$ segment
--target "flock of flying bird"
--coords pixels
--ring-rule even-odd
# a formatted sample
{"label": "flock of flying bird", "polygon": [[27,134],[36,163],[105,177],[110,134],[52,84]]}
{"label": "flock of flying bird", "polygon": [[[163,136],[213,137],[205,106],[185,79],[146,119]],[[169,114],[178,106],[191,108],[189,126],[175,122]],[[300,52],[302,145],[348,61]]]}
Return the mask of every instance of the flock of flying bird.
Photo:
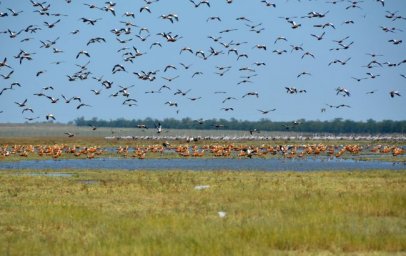
{"label": "flock of flying bird", "polygon": [[[29,65],[39,55],[61,56],[67,60],[52,61],[52,65],[61,65],[64,73],[68,69],[64,63],[72,59],[76,62],[84,62],[84,64],[75,63],[75,71],[69,74],[64,74],[66,84],[82,81],[97,84],[97,88],[85,88],[95,97],[103,96],[121,99],[118,104],[130,107],[141,107],[140,98],[133,97],[131,90],[135,85],[125,86],[115,80],[106,79],[110,74],[102,74],[97,70],[91,70],[89,66],[93,61],[109,63],[109,59],[93,55],[90,49],[91,45],[109,44],[109,49],[120,57],[121,63],[111,64],[111,75],[115,77],[121,73],[131,77],[126,81],[138,79],[142,83],[160,83],[158,88],[145,90],[145,94],[164,94],[169,98],[162,102],[162,108],[167,107],[174,108],[177,114],[182,107],[176,99],[183,97],[191,102],[204,100],[205,96],[192,94],[194,90],[193,85],[186,88],[175,88],[176,82],[187,75],[193,79],[209,76],[206,72],[193,68],[193,64],[182,61],[187,55],[187,61],[191,55],[198,61],[204,62],[222,56],[229,60],[228,65],[214,64],[212,75],[222,80],[233,69],[239,76],[236,86],[244,85],[244,92],[236,96],[241,87],[236,87],[232,92],[223,90],[220,85],[211,93],[219,96],[220,111],[233,113],[238,107],[238,101],[247,97],[258,99],[267,96],[258,91],[245,89],[256,83],[255,78],[260,75],[259,69],[265,69],[270,65],[265,61],[251,60],[249,51],[271,52],[274,56],[299,53],[299,60],[308,59],[317,61],[317,52],[310,52],[303,44],[295,44],[282,35],[270,40],[266,44],[251,42],[267,28],[262,21],[255,22],[255,15],[236,17],[239,27],[227,28],[210,35],[200,35],[211,42],[206,51],[185,45],[188,36],[170,32],[154,31],[153,27],[139,25],[143,20],[142,15],[155,15],[154,8],[165,0],[140,0],[144,4],[138,9],[122,11],[119,1],[99,2],[93,3],[65,0],[67,5],[65,11],[69,12],[69,4],[81,5],[89,11],[89,16],[78,18],[75,26],[81,26],[65,35],[57,29],[63,25],[65,17],[76,14],[55,13],[52,2],[23,0],[28,7],[23,10],[15,10],[7,7],[6,1],[0,2],[0,20],[24,18],[25,12],[35,12],[38,18],[34,23],[18,30],[0,27],[1,41],[10,40],[16,52],[5,56],[0,56],[0,66],[1,86],[18,77],[14,65],[24,65],[35,70],[33,80],[47,75],[47,70]],[[344,20],[340,26],[326,21],[335,8],[342,8],[347,11],[363,9],[365,5],[377,4],[385,9],[385,0],[368,1],[336,0],[321,1],[332,9],[324,12],[313,11],[306,12],[300,17],[278,17],[286,22],[286,30],[299,30],[305,25],[314,27],[314,33],[309,34],[316,42],[325,40],[331,30],[337,30],[344,26],[352,26],[357,20]],[[57,120],[57,116],[52,112],[52,105],[74,103],[77,111],[83,108],[95,109],[94,113],[97,117],[97,108],[93,106],[81,95],[67,96],[73,89],[63,89],[50,85],[40,87],[32,96],[44,98],[44,102],[51,104],[46,114],[38,115],[34,107],[30,105],[31,97],[13,101],[21,111],[22,117],[28,121],[39,120]],[[75,36],[81,33],[82,27],[104,29],[97,26],[106,16],[118,19],[120,27],[111,29],[111,38],[99,36],[89,38],[83,45],[83,49],[68,57],[63,49],[58,48],[61,40],[75,40]],[[393,63],[382,61],[383,54],[364,52],[370,56],[370,62],[365,64],[365,77],[350,77],[357,83],[367,80],[377,79],[380,75],[372,72],[380,68],[401,68],[406,65],[406,59]],[[394,37],[404,31],[398,26],[404,26],[406,18],[400,15],[398,11],[387,11],[383,9],[385,19],[394,25],[380,27],[381,33],[393,35],[393,39],[386,41],[394,47],[402,47],[402,40]],[[170,60],[157,58],[154,62],[161,67],[153,70],[142,70],[142,59],[159,49],[169,48],[168,44],[174,44],[179,65],[161,62]],[[210,16],[213,5],[224,4],[220,1],[212,2],[205,0],[200,1],[184,0],[182,8],[193,10],[198,8],[207,10],[207,25],[216,29],[225,22],[221,16]],[[355,44],[350,35],[343,38],[332,40],[330,52],[344,53]],[[13,82],[0,88],[1,103],[7,97],[9,91],[22,90],[30,85]],[[157,17],[173,28],[183,20],[177,13],[164,13]],[[293,95],[310,93],[309,89],[286,85],[281,85],[281,90],[286,90],[287,95]],[[326,66],[349,66],[353,57],[332,59]],[[285,3],[264,0],[251,3],[277,11],[278,5]],[[345,98],[352,96],[349,87],[339,86],[332,93]],[[328,109],[351,108],[348,104],[332,104],[322,103],[321,113]],[[266,109],[252,106],[262,117],[278,110],[274,106]],[[55,30],[55,35],[51,40],[37,36],[44,30]],[[233,31],[245,30],[253,35],[249,37],[233,38]],[[298,80],[313,76],[311,72],[303,71],[295,75]],[[385,93],[392,98],[399,97],[401,93],[396,89]],[[315,24],[308,25],[306,20],[317,20]],[[227,5],[235,4],[233,0],[224,0]],[[234,68],[242,62],[251,64]],[[370,90],[365,94],[373,94],[378,90]],[[4,114],[7,109],[0,109],[0,114]],[[276,49],[283,44],[284,49]],[[404,74],[398,73],[401,77],[406,78]],[[38,48],[31,51],[26,48]],[[4,102],[0,107],[6,108]],[[200,118],[197,123],[204,122]],[[141,48],[149,49],[144,52]],[[157,128],[162,129],[160,123]]]}

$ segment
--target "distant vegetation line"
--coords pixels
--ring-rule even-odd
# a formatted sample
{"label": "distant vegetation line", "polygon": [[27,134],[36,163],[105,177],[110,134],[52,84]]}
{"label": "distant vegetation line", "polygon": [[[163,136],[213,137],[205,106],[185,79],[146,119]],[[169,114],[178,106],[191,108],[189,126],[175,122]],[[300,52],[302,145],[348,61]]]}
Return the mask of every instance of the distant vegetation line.
{"label": "distant vegetation line", "polygon": [[128,120],[123,118],[108,121],[94,118],[88,120],[81,116],[73,121],[78,126],[112,127],[129,128],[134,128],[142,124],[149,128],[155,128],[155,124],[161,123],[164,129],[196,129],[209,130],[213,129],[232,130],[245,130],[270,131],[291,131],[302,132],[325,133],[356,133],[360,134],[365,133],[373,134],[392,133],[406,133],[406,120],[402,121],[385,120],[381,121],[375,121],[370,119],[365,122],[360,121],[344,120],[339,118],[329,121],[307,121],[303,119],[293,122],[276,122],[266,119],[262,119],[258,121],[250,121],[238,120],[233,118],[229,120],[223,119],[194,120],[190,118],[184,118],[180,120],[171,118],[161,120],[149,118]]}

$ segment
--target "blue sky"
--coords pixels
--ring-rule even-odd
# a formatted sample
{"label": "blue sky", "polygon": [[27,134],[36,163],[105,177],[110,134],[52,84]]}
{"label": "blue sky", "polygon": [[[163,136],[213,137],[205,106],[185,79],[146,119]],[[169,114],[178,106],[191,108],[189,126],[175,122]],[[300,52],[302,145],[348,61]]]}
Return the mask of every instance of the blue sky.
{"label": "blue sky", "polygon": [[[45,121],[46,114],[53,114],[58,122],[67,122],[81,116],[108,120],[119,118],[134,119],[150,117],[160,119],[189,117],[193,119],[223,118],[228,119],[257,120],[264,118],[276,121],[288,121],[300,119],[315,120],[331,120],[335,118],[358,120],[376,119],[406,120],[406,78],[406,63],[390,67],[384,62],[399,63],[406,59],[406,19],[389,19],[384,16],[396,11],[396,16],[406,17],[406,2],[399,0],[386,0],[384,8],[378,1],[365,1],[358,4],[360,8],[346,8],[351,5],[347,0],[333,5],[330,1],[317,1],[275,0],[276,7],[268,7],[261,1],[235,0],[230,5],[224,0],[210,1],[210,8],[203,4],[196,8],[187,0],[162,0],[149,5],[151,12],[139,12],[140,8],[147,5],[142,0],[132,1],[117,0],[114,8],[117,16],[103,10],[91,9],[83,3],[93,4],[101,8],[107,5],[102,1],[50,1],[49,14],[61,13],[68,16],[40,15],[28,0],[20,1],[3,0],[0,4],[0,12],[9,14],[0,19],[0,40],[0,62],[6,57],[9,67],[0,67],[0,74],[5,75],[14,70],[9,79],[0,78],[0,90],[7,88],[14,82],[20,83],[21,87],[14,86],[12,90],[4,90],[0,97],[0,122],[25,122],[27,118],[38,118],[33,121]],[[120,21],[128,21],[139,26],[131,28],[131,33],[118,36],[120,40],[132,40],[126,43],[119,43],[111,30],[127,27]],[[205,60],[188,52],[179,52],[184,47],[190,47],[194,53],[201,50],[210,55],[210,47],[223,53]],[[88,63],[87,70],[92,73],[84,80],[69,81],[67,76],[79,71],[79,66]],[[35,33],[23,32],[12,39],[7,30],[18,32],[31,24],[41,28]],[[132,72],[157,71],[154,81],[141,80]],[[134,52],[133,46],[144,54],[135,58],[132,63],[124,60],[123,52]],[[64,52],[54,54],[52,48],[41,48],[41,42],[52,41],[59,37],[54,46]],[[32,60],[23,60],[21,65],[16,57],[21,49],[32,54]],[[169,42],[157,33],[169,33],[182,37],[174,42]],[[114,82],[109,90],[92,77],[101,77]],[[78,96],[87,106],[76,109],[80,103],[75,99],[66,104],[61,94],[68,98]],[[180,20],[172,22],[158,17],[169,14],[176,14]],[[301,26],[294,30],[285,19],[279,17],[289,17]],[[127,72],[111,73],[115,64],[123,65]],[[232,66],[223,76],[219,76],[217,66]],[[344,47],[352,42],[348,49],[330,50],[343,47],[333,42],[348,37],[343,43]],[[241,57],[238,61],[234,53],[227,51],[233,47],[241,54],[247,54],[248,58]],[[99,19],[94,26],[83,23],[80,18]],[[117,97],[109,96],[121,90],[119,86],[128,87],[128,98],[121,91]],[[327,13],[321,18],[306,18],[310,12]],[[102,37],[107,41],[87,45],[90,38]],[[287,93],[286,87],[294,87],[307,93]],[[349,97],[335,90],[340,86],[351,92]],[[59,100],[54,104],[48,97],[32,95],[40,92]],[[329,63],[337,59],[342,61],[351,58],[345,65]],[[390,98],[389,91],[398,91],[403,96]],[[121,104],[130,98],[137,100],[136,105]],[[335,29],[331,27],[320,28],[315,26],[333,22]],[[76,57],[81,49],[90,53],[90,58],[83,55]],[[145,93],[158,90],[164,84],[172,90],[163,88],[160,93]],[[48,28],[43,22],[52,23],[61,20],[52,28]],[[403,40],[399,45],[391,44],[390,39]],[[381,27],[395,28],[394,32],[384,32]],[[136,18],[122,16],[126,12],[133,12]],[[330,108],[327,104],[337,106],[343,104],[351,107]],[[301,46],[303,51],[292,51],[292,46]],[[220,42],[226,44],[232,41],[235,45],[225,48]],[[185,96],[175,93],[178,89],[184,92],[190,90]],[[15,102],[20,103],[27,99],[26,107],[20,107]],[[380,63],[365,68],[373,59]],[[256,29],[262,29],[259,33],[249,30],[254,24]],[[259,96],[243,96],[250,92],[257,92]],[[140,40],[136,35],[149,36],[145,41]],[[9,9],[22,12],[14,17]],[[221,37],[218,43],[207,36]],[[323,38],[318,40],[310,34],[320,36],[325,31]],[[164,71],[167,65],[172,65],[177,68]],[[256,48],[255,45],[266,45],[266,50]],[[351,77],[369,78],[358,82]],[[315,57],[301,56],[306,52],[312,53]],[[382,55],[373,58],[366,53],[374,53]],[[191,65],[189,69],[184,69],[179,63]],[[27,107],[32,109],[35,113],[21,111]],[[228,33],[219,33],[227,29],[238,29]],[[255,62],[264,62],[266,66],[255,66]],[[257,111],[277,109],[266,114]],[[245,16],[250,22],[235,19]],[[139,27],[148,28],[149,32],[139,31]],[[177,106],[170,106],[167,101],[176,102]],[[207,19],[219,16],[222,21]],[[239,71],[242,67],[256,71]],[[311,74],[297,77],[303,71]],[[99,96],[90,90],[101,90]],[[157,41],[163,46],[150,46]],[[39,70],[46,70],[43,74],[36,76]],[[285,37],[287,41],[282,40],[274,41],[279,37]],[[366,72],[379,76],[373,79]],[[279,55],[274,50],[287,51]],[[130,49],[118,52],[123,46]],[[177,77],[170,82],[163,79]],[[51,85],[53,90],[42,90]],[[251,82],[237,84],[245,79]],[[222,103],[228,97],[236,98]],[[75,30],[79,30],[78,34],[70,34]],[[349,19],[355,23],[345,24]],[[20,41],[26,38],[33,38],[28,41]],[[201,73],[192,77],[196,71]]]}

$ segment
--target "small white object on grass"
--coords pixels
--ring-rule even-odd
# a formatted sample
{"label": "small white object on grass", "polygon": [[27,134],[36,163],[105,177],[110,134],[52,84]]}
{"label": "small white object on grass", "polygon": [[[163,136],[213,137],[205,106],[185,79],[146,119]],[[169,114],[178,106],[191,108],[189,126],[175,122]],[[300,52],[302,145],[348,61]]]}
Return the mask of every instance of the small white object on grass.
{"label": "small white object on grass", "polygon": [[220,218],[222,218],[226,217],[226,212],[222,211],[219,211],[218,214]]}
{"label": "small white object on grass", "polygon": [[198,185],[194,187],[196,190],[202,190],[207,189],[211,186],[207,185]]}

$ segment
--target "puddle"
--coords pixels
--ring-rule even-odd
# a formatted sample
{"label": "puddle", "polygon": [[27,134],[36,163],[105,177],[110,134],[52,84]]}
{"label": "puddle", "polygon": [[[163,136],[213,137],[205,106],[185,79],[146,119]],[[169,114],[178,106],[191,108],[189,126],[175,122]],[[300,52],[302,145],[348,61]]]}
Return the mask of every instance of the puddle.
{"label": "puddle", "polygon": [[33,176],[37,176],[54,177],[72,177],[73,175],[74,174],[66,173],[30,173],[26,174],[20,174],[22,175]]}

